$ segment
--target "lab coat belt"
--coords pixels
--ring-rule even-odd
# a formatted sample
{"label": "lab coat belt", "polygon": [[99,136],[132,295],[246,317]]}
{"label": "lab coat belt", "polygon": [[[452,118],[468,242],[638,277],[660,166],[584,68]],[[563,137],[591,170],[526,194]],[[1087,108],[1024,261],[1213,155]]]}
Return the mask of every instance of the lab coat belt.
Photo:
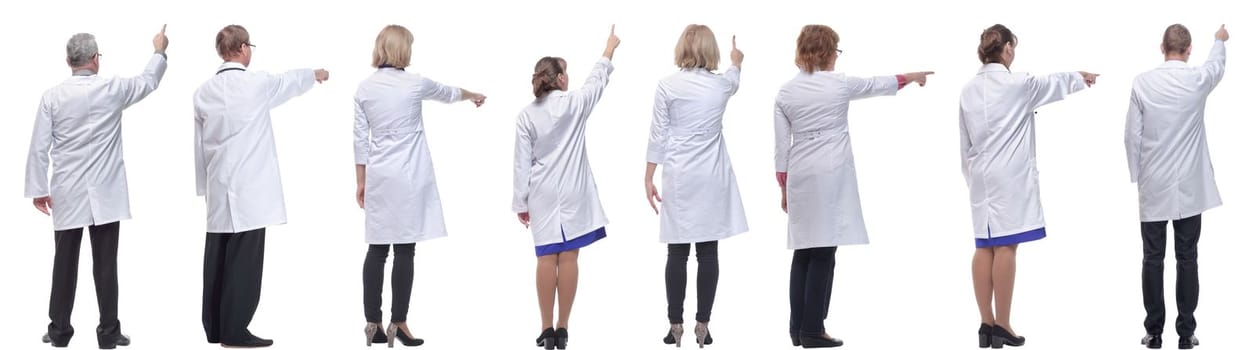
{"label": "lab coat belt", "polygon": [[716,134],[721,133],[722,127],[711,127],[709,128],[683,129],[672,129],[670,132],[671,136],[689,136],[711,134]]}

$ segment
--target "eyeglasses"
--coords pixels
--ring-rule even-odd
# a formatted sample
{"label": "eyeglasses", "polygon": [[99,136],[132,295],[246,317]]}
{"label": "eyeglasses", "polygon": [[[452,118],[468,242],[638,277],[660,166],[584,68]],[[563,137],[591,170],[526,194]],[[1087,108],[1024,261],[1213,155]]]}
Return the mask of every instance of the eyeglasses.
{"label": "eyeglasses", "polygon": [[257,46],[249,42],[244,42],[243,44],[251,48],[255,48]]}
{"label": "eyeglasses", "polygon": [[835,51],[837,55],[838,57],[838,55],[842,55],[843,51],[840,49],[836,49]]}

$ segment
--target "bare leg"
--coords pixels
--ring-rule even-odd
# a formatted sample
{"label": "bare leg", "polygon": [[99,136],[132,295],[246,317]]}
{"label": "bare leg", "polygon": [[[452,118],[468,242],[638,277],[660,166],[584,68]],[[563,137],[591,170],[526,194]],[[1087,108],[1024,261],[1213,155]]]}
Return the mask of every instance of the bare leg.
{"label": "bare leg", "polygon": [[993,295],[993,273],[994,251],[992,248],[976,248],[972,261],[972,276],[976,301],[983,324],[993,325],[995,321],[992,305]]}
{"label": "bare leg", "polygon": [[1010,312],[1011,308],[1016,270],[1016,253],[1017,245],[996,247],[995,249],[992,273],[993,271],[993,286],[995,297],[995,307],[996,313],[995,324],[1000,326],[1016,336],[1016,334],[1010,325]]}
{"label": "bare leg", "polygon": [[557,281],[558,294],[559,298],[558,303],[558,308],[559,312],[557,321],[556,328],[568,328],[568,323],[577,288],[578,276],[578,265],[577,261],[579,250],[573,250],[562,252],[557,255],[558,272]]}
{"label": "bare leg", "polygon": [[553,312],[556,296],[558,254],[552,254],[538,257],[536,275],[536,285],[542,322],[541,331],[553,326]]}

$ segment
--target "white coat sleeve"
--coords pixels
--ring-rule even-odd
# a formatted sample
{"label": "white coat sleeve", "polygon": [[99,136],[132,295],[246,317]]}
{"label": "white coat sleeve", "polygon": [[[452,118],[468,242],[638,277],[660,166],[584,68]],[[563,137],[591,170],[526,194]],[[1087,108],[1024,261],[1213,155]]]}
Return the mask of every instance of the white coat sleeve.
{"label": "white coat sleeve", "polygon": [[1035,109],[1054,102],[1062,100],[1065,96],[1083,89],[1086,87],[1081,74],[1077,72],[1063,72],[1040,76],[1028,76],[1026,80],[1027,96],[1030,106]]}
{"label": "white coat sleeve", "polygon": [[791,123],[784,113],[780,102],[776,101],[774,108],[775,147],[774,155],[776,172],[787,172],[790,158],[790,152],[792,145],[792,138]]}
{"label": "white coat sleeve", "polygon": [[614,68],[609,58],[601,57],[595,64],[591,72],[576,95],[578,98],[578,104],[583,112],[581,116],[583,118],[589,117],[592,110],[601,97],[609,81],[610,74],[613,72]]}
{"label": "white coat sleeve", "polygon": [[46,98],[41,101],[36,115],[26,167],[25,198],[36,198],[50,195],[48,174],[50,159],[49,153],[53,142],[51,114]]}
{"label": "white coat sleeve", "polygon": [[354,98],[354,160],[356,165],[366,165],[368,160],[370,136],[369,124],[359,99]]}
{"label": "white coat sleeve", "polygon": [[669,114],[669,98],[664,87],[659,84],[655,96],[652,126],[651,124],[646,160],[648,163],[659,164],[663,163],[668,150],[669,130],[670,119]]}
{"label": "white coat sleeve", "polygon": [[1143,127],[1142,120],[1143,118],[1142,109],[1134,89],[1134,87],[1130,99],[1130,104],[1128,108],[1125,130],[1125,136],[1124,141],[1131,182],[1134,183],[1138,182],[1139,172],[1141,168],[1140,160]]}
{"label": "white coat sleeve", "polygon": [[167,67],[166,56],[162,54],[154,54],[142,74],[134,77],[125,78],[118,80],[119,93],[123,100],[123,107],[128,107],[140,101],[157,89],[165,73]]}
{"label": "white coat sleeve", "polygon": [[958,119],[959,123],[960,152],[961,160],[961,166],[964,177],[967,183],[968,187],[971,185],[970,176],[970,170],[971,148],[973,147],[970,133],[965,123],[964,110],[959,105],[959,115]]}
{"label": "white coat sleeve", "polygon": [[515,143],[514,186],[514,191],[512,208],[515,213],[529,212],[529,202],[531,169],[533,165],[533,140],[524,114],[518,117]]}
{"label": "white coat sleeve", "polygon": [[206,195],[206,187],[207,165],[203,149],[203,120],[197,108],[193,119],[194,125],[194,164],[195,170],[196,192],[197,197]]}
{"label": "white coat sleeve", "polygon": [[268,75],[267,80],[269,108],[274,108],[286,102],[311,90],[315,81],[314,71],[311,69],[298,69],[285,72],[281,74],[274,74]]}
{"label": "white coat sleeve", "polygon": [[1207,91],[1212,91],[1222,79],[1225,73],[1225,62],[1226,58],[1225,51],[1225,43],[1220,40],[1216,40],[1207,60],[1202,66],[1203,78],[1203,83]]}
{"label": "white coat sleeve", "polygon": [[730,84],[729,95],[735,95],[737,92],[740,85],[741,71],[739,67],[733,65],[725,71],[722,75]]}
{"label": "white coat sleeve", "polygon": [[462,100],[461,88],[442,84],[422,76],[419,81],[418,90],[418,94],[422,100],[433,100],[445,103],[453,103]]}
{"label": "white coat sleeve", "polygon": [[898,90],[898,82],[896,76],[880,76],[871,78],[848,77],[846,78],[849,100],[855,100],[879,96],[890,96],[895,95]]}

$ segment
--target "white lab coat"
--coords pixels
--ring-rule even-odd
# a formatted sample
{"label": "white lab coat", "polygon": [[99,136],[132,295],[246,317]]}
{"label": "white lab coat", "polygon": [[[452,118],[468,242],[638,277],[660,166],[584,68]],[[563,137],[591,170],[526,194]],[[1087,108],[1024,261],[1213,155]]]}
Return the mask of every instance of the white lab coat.
{"label": "white lab coat", "polygon": [[1035,154],[1034,110],[1047,104],[1061,100],[1067,95],[1086,88],[1082,76],[1076,72],[1055,73],[1050,75],[1034,76],[1023,73],[1011,73],[1003,64],[986,64],[964,88],[960,98],[959,121],[962,167],[969,188],[974,237],[981,239],[987,239],[1008,236],[1045,227],[1039,191]]}
{"label": "white lab coat", "polygon": [[722,134],[722,122],[726,104],[739,88],[740,68],[733,66],[720,75],[704,69],[684,69],[660,81],[656,90],[654,110],[646,160],[661,166],[663,174],[660,194],[663,201],[660,205],[660,242],[665,243],[691,243],[720,240],[748,231],[739,189]]}
{"label": "white lab coat", "polygon": [[237,233],[286,223],[285,207],[277,157],[270,116],[270,110],[293,98],[310,90],[315,82],[313,69],[292,70],[281,74],[247,71],[243,65],[227,61],[218,68],[218,73],[199,87],[194,95],[195,133],[195,164],[197,195],[206,197],[207,233]]}
{"label": "white lab coat", "polygon": [[365,236],[367,244],[405,244],[447,236],[441,202],[437,188],[430,152],[427,145],[422,112],[422,100],[430,100],[451,103],[461,100],[461,88],[444,85],[422,76],[393,68],[381,68],[360,84],[354,99],[355,106],[354,151],[356,164],[366,166],[365,205]]}
{"label": "white lab coat", "polygon": [[821,71],[810,74],[802,71],[779,90],[774,109],[775,133],[775,157],[776,171],[789,174],[786,186],[788,206],[788,249],[800,249],[865,244],[869,241],[862,214],[851,142],[848,130],[849,101],[876,96],[894,95],[900,86],[895,76],[883,76],[866,79]]}
{"label": "white lab coat", "polygon": [[1132,183],[1138,183],[1140,220],[1146,222],[1177,220],[1197,215],[1222,204],[1217,188],[1208,148],[1204,119],[1205,100],[1223,78],[1225,67],[1225,47],[1223,41],[1216,40],[1207,61],[1199,67],[1192,67],[1181,61],[1167,61],[1155,69],[1139,75],[1133,83],[1125,135],[1125,144]]}
{"label": "white lab coat", "polygon": [[581,89],[567,92],[554,91],[523,109],[518,116],[515,150],[513,211],[517,213],[528,212],[535,245],[540,246],[573,240],[608,224],[608,220],[603,210],[587,156],[585,132],[588,119],[595,105],[601,97],[613,68],[609,59],[602,58],[596,63]]}
{"label": "white lab coat", "polygon": [[[131,218],[121,135],[121,119],[123,110],[143,99],[157,88],[167,68],[166,58],[161,54],[154,54],[141,75],[133,77],[101,77],[97,75],[75,75],[44,93],[37,113],[26,166],[25,197],[30,198],[50,196],[52,201],[52,217],[54,230],[63,230],[110,223]],[[50,161],[54,168],[50,189],[48,174]]]}

